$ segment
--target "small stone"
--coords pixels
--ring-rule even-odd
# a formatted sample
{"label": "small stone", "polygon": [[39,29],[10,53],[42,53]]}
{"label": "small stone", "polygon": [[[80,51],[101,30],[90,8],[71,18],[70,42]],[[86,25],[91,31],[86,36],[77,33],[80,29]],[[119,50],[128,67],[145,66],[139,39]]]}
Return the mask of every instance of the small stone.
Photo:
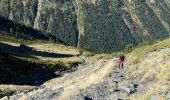
{"label": "small stone", "polygon": [[159,94],[156,94],[150,97],[152,98],[149,100],[159,100]]}
{"label": "small stone", "polygon": [[2,100],[8,100],[8,97],[6,96],[2,98],[0,99]]}
{"label": "small stone", "polygon": [[169,100],[170,98],[170,90],[166,95],[166,99]]}
{"label": "small stone", "polygon": [[124,87],[118,87],[118,91],[119,90],[122,92],[128,93],[129,95],[130,91],[130,88]]}

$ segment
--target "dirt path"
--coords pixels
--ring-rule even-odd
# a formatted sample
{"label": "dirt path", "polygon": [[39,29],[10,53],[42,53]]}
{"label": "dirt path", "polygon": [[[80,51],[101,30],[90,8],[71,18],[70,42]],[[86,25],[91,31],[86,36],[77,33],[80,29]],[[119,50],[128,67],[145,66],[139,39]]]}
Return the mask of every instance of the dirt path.
{"label": "dirt path", "polygon": [[[80,93],[75,96],[67,100],[127,100],[129,99],[129,95],[135,93],[137,91],[138,85],[137,87],[138,83],[137,84],[136,80],[129,81],[127,80],[128,70],[128,64],[122,69],[117,68],[119,67],[112,67],[109,72],[111,72],[110,73],[106,75],[102,81],[83,90],[81,90],[78,92]],[[116,62],[116,59],[115,60]]]}

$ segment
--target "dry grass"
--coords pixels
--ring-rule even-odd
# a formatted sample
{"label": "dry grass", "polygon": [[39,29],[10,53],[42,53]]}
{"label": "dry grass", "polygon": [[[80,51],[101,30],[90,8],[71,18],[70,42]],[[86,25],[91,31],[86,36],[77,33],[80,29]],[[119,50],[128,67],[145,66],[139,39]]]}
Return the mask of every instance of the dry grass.
{"label": "dry grass", "polygon": [[36,44],[31,44],[30,47],[32,47],[38,51],[45,52],[53,53],[57,54],[61,54],[74,55],[71,57],[59,57],[53,58],[49,57],[35,56],[38,57],[38,58],[46,61],[48,60],[56,62],[57,61],[61,61],[67,63],[74,62],[72,63],[76,62],[81,63],[84,61],[77,56],[79,54],[80,54],[79,50],[73,47],[69,46],[67,46],[59,44],[56,44],[52,43],[54,44],[50,44],[46,43],[48,44],[40,43],[34,43]]}
{"label": "dry grass", "polygon": [[161,41],[157,43],[150,45],[144,45],[137,48],[133,51],[130,55],[131,60],[135,63],[139,62],[140,59],[144,57],[144,55],[150,52],[159,50],[165,48],[170,47],[170,38],[168,39],[167,39],[163,41]]}
{"label": "dry grass", "polygon": [[[128,55],[128,59],[131,61],[130,72],[129,78],[135,75],[136,76],[139,78],[140,82],[140,84],[144,85],[148,89],[144,95],[137,95],[137,94],[130,96],[130,99],[133,100],[148,100],[154,95],[158,93],[158,94],[169,90],[170,88],[167,84],[166,86],[165,83],[169,83],[168,80],[170,77],[170,56],[169,58],[170,50],[170,39],[165,39],[167,40],[161,41],[152,45],[146,45],[136,48],[132,53]],[[160,94],[159,99],[160,100],[165,100],[165,94]]]}
{"label": "dry grass", "polygon": [[[40,59],[40,60],[49,61],[54,61],[52,62],[61,61],[67,63],[74,62],[72,63],[76,62],[81,63],[84,61],[76,56],[76,55],[80,54],[79,50],[75,48],[70,46],[66,46],[61,44],[54,43],[42,42],[44,43],[34,41],[30,44],[27,44],[27,46],[31,47],[37,51],[44,52],[53,53],[63,55],[61,54],[66,55],[72,55],[72,57],[50,57],[36,56],[36,55],[34,56]],[[11,41],[7,39],[5,41],[1,41],[3,40],[0,36],[0,41],[1,43],[10,44],[8,45],[19,47],[20,44],[21,43],[16,40],[18,39],[12,38],[16,41],[18,42],[11,42]]]}
{"label": "dry grass", "polygon": [[19,91],[26,90],[30,90],[36,87],[32,86],[28,86],[24,85],[26,86],[13,85],[0,85],[0,91],[16,91],[21,90]]}
{"label": "dry grass", "polygon": [[101,54],[96,54],[90,57],[90,58],[92,61],[96,61],[102,59],[111,59],[117,57],[121,56],[120,55],[120,52],[114,52],[110,54],[103,53]]}
{"label": "dry grass", "polygon": [[150,98],[154,95],[159,94],[159,97],[156,99],[161,100],[165,100],[165,96],[166,97],[164,93],[162,93],[166,90],[169,90],[170,88],[168,85],[154,85],[156,86],[151,86],[145,94],[146,95],[136,95],[134,94],[130,96],[130,100],[150,100]]}
{"label": "dry grass", "polygon": [[28,44],[41,43],[53,43],[49,41],[40,40],[36,39],[32,40],[26,39],[22,40],[24,39],[20,39],[7,35],[6,35],[2,34],[4,35],[0,34],[0,41],[2,41],[14,43],[21,43],[25,42],[23,43]]}

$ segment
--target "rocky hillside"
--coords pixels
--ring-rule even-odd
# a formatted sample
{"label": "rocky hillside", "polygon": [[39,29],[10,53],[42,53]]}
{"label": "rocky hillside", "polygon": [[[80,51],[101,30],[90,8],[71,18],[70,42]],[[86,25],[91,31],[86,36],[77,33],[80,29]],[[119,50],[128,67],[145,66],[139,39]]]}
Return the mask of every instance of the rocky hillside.
{"label": "rocky hillside", "polygon": [[[105,100],[170,100],[170,72],[169,74],[170,68],[170,39],[166,39],[166,40],[156,43],[152,45],[144,45],[134,49],[132,52],[126,55],[126,63],[123,69],[119,69],[116,62],[119,60],[116,57],[112,55],[112,58],[107,59],[108,55],[98,60],[91,60],[100,55],[96,55],[91,57],[86,57],[82,55],[79,57],[85,60],[85,63],[79,65],[76,70],[77,71],[65,74],[61,77],[52,79],[46,82],[42,85],[38,87],[34,87],[30,90],[24,90],[26,91],[21,90],[16,92],[11,96],[6,96],[1,100],[100,100],[98,99]],[[25,86],[23,89],[27,87]]]}
{"label": "rocky hillside", "polygon": [[170,33],[170,19],[169,21],[170,15],[170,4],[169,0],[85,0],[87,1],[81,0],[0,0],[0,16],[7,18],[21,24],[37,29],[41,31],[45,34],[48,34],[58,38],[64,42],[71,45],[78,46],[82,48],[96,52],[110,52],[124,49],[129,43],[134,45],[138,44],[142,42],[149,42],[153,41],[167,37]]}

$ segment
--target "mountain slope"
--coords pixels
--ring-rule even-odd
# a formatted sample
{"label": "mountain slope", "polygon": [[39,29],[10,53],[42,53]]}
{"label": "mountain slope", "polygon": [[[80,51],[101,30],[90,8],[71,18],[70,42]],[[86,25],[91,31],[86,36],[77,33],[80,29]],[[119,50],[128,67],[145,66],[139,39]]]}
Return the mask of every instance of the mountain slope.
{"label": "mountain slope", "polygon": [[0,74],[1,72],[0,79],[0,98],[7,95],[7,96],[12,94],[16,92],[17,91],[28,91],[33,89],[38,86],[39,86],[48,80],[62,76],[64,73],[68,72],[75,71],[78,64],[83,63],[83,59],[77,56],[81,53],[75,48],[59,44],[56,44],[45,41],[39,40],[33,40],[35,41],[25,39],[24,42],[25,44],[20,45],[20,41],[24,41],[11,37],[7,36],[1,36],[0,34]]}
{"label": "mountain slope", "polygon": [[5,1],[7,0],[1,0],[0,5],[1,11],[0,9],[1,14],[0,15],[16,22],[18,22],[39,30],[45,33],[55,37],[63,41],[64,43],[76,46],[95,52],[104,52],[111,53],[112,51],[116,51],[124,49],[127,45],[132,44],[134,45],[139,44],[142,42],[152,42],[169,36],[170,32],[169,28],[170,26],[169,22],[170,12],[170,4],[169,0],[131,0],[127,1],[115,0],[90,0],[86,1],[78,0],[61,0],[57,1],[37,0],[31,0],[27,1],[23,0],[14,0],[16,1],[11,0]]}
{"label": "mountain slope", "polygon": [[[77,71],[70,73],[65,74],[63,77],[53,79],[45,83],[40,87],[32,91],[19,93],[9,97],[11,100],[16,99],[23,100],[21,99],[32,100],[34,99],[41,100],[49,99],[56,100],[60,99],[65,100],[72,100],[79,99],[77,100],[90,99],[107,99],[114,100],[120,99],[143,100],[154,99],[154,98],[162,100],[169,99],[169,94],[170,90],[169,86],[170,84],[169,80],[170,76],[169,71],[169,66],[170,56],[169,58],[170,51],[169,46],[170,48],[170,38],[151,45],[140,46],[130,53],[126,55],[126,63],[124,69],[118,69],[118,67],[115,67],[116,65],[117,58],[113,57],[109,59],[103,58],[99,60],[93,60],[88,58],[84,58],[84,56],[79,56],[85,60],[85,64],[80,64]],[[91,57],[94,59],[95,56]]]}
{"label": "mountain slope", "polygon": [[142,87],[144,95],[140,95],[142,94],[139,92],[138,93],[131,96],[131,99],[140,99],[145,100],[153,98],[153,99],[156,98],[162,100],[166,100],[170,99],[169,96],[170,87],[169,89],[170,79],[170,72],[169,74],[170,68],[170,62],[169,64],[170,59],[169,54],[170,56],[170,39],[166,39],[166,40],[156,43],[152,45],[146,45],[139,47],[136,49],[131,53],[129,55],[128,59],[130,60],[131,64],[130,70],[129,71],[129,75],[128,79],[130,80],[130,79],[134,78],[139,81],[139,83]]}

